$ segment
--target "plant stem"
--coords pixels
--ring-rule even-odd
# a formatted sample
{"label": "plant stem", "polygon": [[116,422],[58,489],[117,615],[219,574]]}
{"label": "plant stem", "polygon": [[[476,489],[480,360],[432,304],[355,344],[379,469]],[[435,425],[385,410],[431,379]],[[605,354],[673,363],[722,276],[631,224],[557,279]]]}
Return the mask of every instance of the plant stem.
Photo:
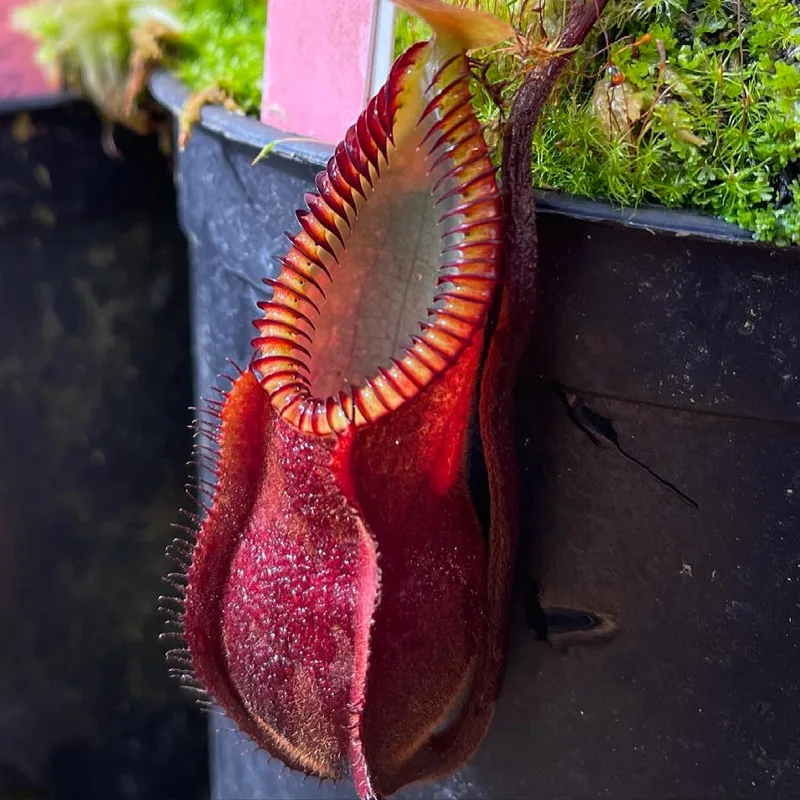
{"label": "plant stem", "polygon": [[[553,57],[539,63],[530,73],[516,95],[504,134],[502,164],[503,193],[507,223],[503,266],[504,279],[497,317],[485,362],[479,402],[480,426],[491,496],[491,518],[492,560],[488,566],[489,623],[506,632],[511,583],[500,577],[514,565],[518,539],[518,475],[510,466],[517,463],[514,427],[514,391],[519,367],[527,347],[536,300],[537,238],[531,170],[532,137],[539,117],[559,77],[571,58],[575,48],[581,44],[599,17],[608,0],[591,0],[585,3],[572,2]],[[495,663],[491,666],[479,665],[479,674],[499,675],[505,647],[504,636],[500,636],[501,646],[487,657]],[[500,687],[488,685],[487,692]]]}
{"label": "plant stem", "polygon": [[[535,280],[537,241],[535,223],[535,209],[531,178],[531,153],[533,133],[541,113],[559,77],[572,56],[572,51],[582,43],[597,21],[608,0],[591,0],[585,3],[573,1],[557,47],[561,54],[542,62],[533,69],[519,90],[513,103],[503,141],[502,168],[503,191],[508,219],[506,237],[505,268],[509,300],[515,307],[532,307]],[[514,320],[526,326],[521,330],[515,327],[515,337],[517,349],[523,349],[527,340],[526,331],[530,324],[529,312],[524,320]]]}

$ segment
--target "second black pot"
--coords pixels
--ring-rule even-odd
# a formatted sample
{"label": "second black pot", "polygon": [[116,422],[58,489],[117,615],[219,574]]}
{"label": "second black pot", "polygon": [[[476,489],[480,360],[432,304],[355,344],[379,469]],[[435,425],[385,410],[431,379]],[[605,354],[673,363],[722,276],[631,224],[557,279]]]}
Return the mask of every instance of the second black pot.
{"label": "second black pot", "polygon": [[158,601],[169,562],[164,554],[178,506],[187,504],[183,490],[191,393],[185,242],[178,227],[169,168],[154,141],[116,132],[121,158],[112,161],[103,153],[101,123],[92,107],[68,97],[0,106],[0,603],[0,798],[84,800],[130,799],[200,800],[207,791],[204,724],[166,678]]}

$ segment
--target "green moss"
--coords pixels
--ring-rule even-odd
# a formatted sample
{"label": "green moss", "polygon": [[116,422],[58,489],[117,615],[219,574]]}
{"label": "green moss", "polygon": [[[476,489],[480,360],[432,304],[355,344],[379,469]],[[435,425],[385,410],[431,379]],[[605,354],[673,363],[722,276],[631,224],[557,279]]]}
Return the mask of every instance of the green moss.
{"label": "green moss", "polygon": [[[800,6],[794,0],[611,0],[602,24],[577,53],[544,114],[533,146],[533,180],[536,185],[631,207],[646,203],[696,210],[748,228],[760,239],[800,245]],[[261,103],[266,0],[176,0],[183,31],[181,46],[168,63],[194,91],[218,83],[249,113],[257,113]],[[39,3],[28,24],[43,41],[39,56],[52,60],[68,51],[84,66],[83,73],[99,85],[97,97],[117,92],[130,48],[130,26],[143,15],[170,4],[170,0],[64,0]],[[498,51],[484,55],[488,88],[475,81],[479,116],[488,124],[488,139],[497,156],[503,120],[497,102],[507,110],[525,71],[544,55],[561,22],[567,0],[451,0],[479,6],[512,21],[523,33],[524,48],[518,52]],[[396,38],[397,53],[430,34],[427,26],[399,11]],[[68,15],[52,13],[55,5],[69,10]]]}
{"label": "green moss", "polygon": [[180,0],[180,14],[185,26],[182,51],[172,64],[178,76],[194,90],[201,90],[217,82],[248,113],[258,113],[260,108],[265,40],[266,0]]}
{"label": "green moss", "polygon": [[[536,185],[627,206],[655,203],[670,207],[691,209],[721,218],[753,231],[757,239],[800,245],[800,6],[789,0],[612,0],[604,17],[604,29],[597,29],[577,54],[540,123],[533,146],[533,180]],[[492,77],[517,82],[520,60],[491,57]],[[497,127],[499,111],[484,93],[478,113],[493,131]],[[404,46],[418,38],[418,25],[401,16],[398,40]],[[558,17],[558,2],[545,3],[545,29]],[[502,5],[513,15],[515,4],[481,0],[482,7]],[[615,90],[609,79],[609,67],[625,83]],[[539,20],[530,18],[521,25],[533,31]],[[648,40],[635,47],[632,43],[644,37]]]}
{"label": "green moss", "polygon": [[37,0],[16,9],[12,18],[14,25],[38,41],[36,59],[54,79],[61,80],[72,89],[83,92],[101,108],[108,119],[119,122],[124,119],[135,129],[143,130],[143,121],[136,110],[127,111],[125,92],[132,46],[132,32],[141,25],[158,23],[166,39],[180,30],[181,23],[174,13],[170,0]]}
{"label": "green moss", "polygon": [[161,23],[179,36],[180,44],[161,47],[169,53],[167,63],[191,88],[198,91],[216,84],[232,95],[245,111],[256,114],[260,108],[265,36],[266,0],[35,0],[16,11],[15,23],[38,41],[37,60],[51,73],[62,76],[73,88],[84,91],[115,121],[125,116],[122,109],[136,29],[146,23]]}

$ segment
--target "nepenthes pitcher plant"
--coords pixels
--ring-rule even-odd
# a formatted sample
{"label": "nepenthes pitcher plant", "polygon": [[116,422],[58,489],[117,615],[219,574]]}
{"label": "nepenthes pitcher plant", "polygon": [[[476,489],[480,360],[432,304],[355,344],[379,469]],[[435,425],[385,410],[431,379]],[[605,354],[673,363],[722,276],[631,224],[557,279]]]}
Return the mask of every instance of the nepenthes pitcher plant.
{"label": "nepenthes pitcher plant", "polygon": [[[472,104],[468,50],[503,41],[514,33],[509,25],[486,13],[447,6],[437,0],[395,0],[430,23],[434,38],[411,47],[395,63],[386,83],[345,135],[305,201],[269,301],[261,303],[251,364],[234,377],[230,390],[207,410],[214,417],[212,465],[217,480],[194,544],[176,542],[173,552],[185,569],[183,596],[174,626],[187,645],[170,656],[256,744],[294,769],[326,779],[351,775],[360,798],[386,796],[413,782],[448,774],[467,762],[479,745],[491,720],[503,663],[506,610],[515,536],[515,481],[495,432],[510,409],[493,401],[500,381],[508,381],[507,360],[494,342],[510,342],[508,308],[497,303],[504,286],[502,254],[506,220],[493,164]],[[469,492],[466,459],[469,433],[477,420],[490,479],[492,519],[484,530]]]}

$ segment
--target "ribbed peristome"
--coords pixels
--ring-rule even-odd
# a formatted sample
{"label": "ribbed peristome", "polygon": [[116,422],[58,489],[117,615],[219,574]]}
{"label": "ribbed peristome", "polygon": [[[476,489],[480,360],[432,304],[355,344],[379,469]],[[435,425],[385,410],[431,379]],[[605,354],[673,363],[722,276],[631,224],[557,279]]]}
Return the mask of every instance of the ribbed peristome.
{"label": "ribbed peristome", "polygon": [[[265,315],[254,323],[258,329],[253,366],[277,413],[302,432],[320,435],[344,432],[349,425],[362,426],[377,420],[415,397],[454,361],[484,325],[497,282],[502,230],[502,213],[496,178],[481,128],[471,104],[469,63],[463,52],[434,66],[420,43],[395,63],[389,79],[351,128],[316,181],[317,194],[306,194],[307,211],[297,212],[301,230],[293,235],[278,278],[264,281],[274,289],[272,300],[259,304]],[[366,326],[363,316],[383,317],[404,300],[386,297],[385,315],[377,282],[388,261],[409,245],[407,232],[435,245],[422,252],[409,250],[407,261],[417,259],[401,279],[407,307],[400,313],[396,336],[363,343],[358,330]],[[427,68],[423,97],[407,88]],[[387,226],[401,231],[382,245],[375,242]],[[374,295],[371,309],[358,308],[366,286]],[[369,350],[359,369],[353,367],[356,350]]]}

